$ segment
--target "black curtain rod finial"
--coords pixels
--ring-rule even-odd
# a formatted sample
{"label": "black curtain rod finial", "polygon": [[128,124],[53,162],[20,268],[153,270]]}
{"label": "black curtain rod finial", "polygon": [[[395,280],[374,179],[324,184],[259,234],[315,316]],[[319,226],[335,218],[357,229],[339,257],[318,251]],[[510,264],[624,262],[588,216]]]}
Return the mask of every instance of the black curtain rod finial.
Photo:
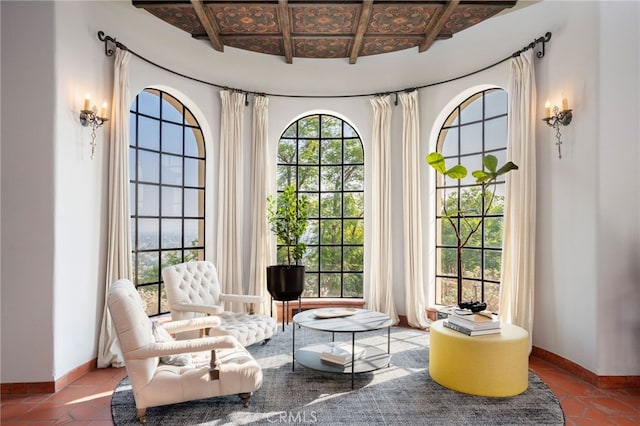
{"label": "black curtain rod finial", "polygon": [[513,53],[511,56],[513,58],[517,57],[526,51],[530,49],[534,49],[537,44],[541,43],[541,50],[536,53],[536,58],[543,58],[545,55],[545,47],[546,43],[550,41],[552,34],[551,32],[546,32],[544,36],[537,38],[526,46],[519,50]]}
{"label": "black curtain rod finial", "polygon": [[539,58],[543,58],[545,54],[545,47],[546,43],[550,41],[552,34],[551,32],[547,32],[544,37],[541,37],[536,40],[537,43],[541,43],[542,45],[541,51],[537,52],[536,56]]}
{"label": "black curtain rod finial", "polygon": [[128,48],[126,46],[119,42],[114,38],[105,34],[101,29],[97,34],[99,40],[104,43],[105,53],[106,56],[113,56],[115,52],[114,48],[109,46],[110,44],[115,45],[115,47],[128,51]]}

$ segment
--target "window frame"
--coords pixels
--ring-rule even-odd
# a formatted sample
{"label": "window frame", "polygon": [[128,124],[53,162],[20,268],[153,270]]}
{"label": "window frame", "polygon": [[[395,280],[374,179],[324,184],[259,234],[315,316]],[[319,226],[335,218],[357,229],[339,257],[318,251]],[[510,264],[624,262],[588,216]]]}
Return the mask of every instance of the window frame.
{"label": "window frame", "polygon": [[[204,259],[206,240],[206,149],[203,130],[191,110],[177,98],[166,91],[154,88],[145,88],[133,99],[130,106],[129,177],[130,192],[131,247],[133,282],[145,301],[145,291],[150,289],[155,295],[155,307],[146,306],[147,314],[151,317],[165,314],[169,312],[162,275],[163,267],[195,258],[200,260]],[[142,249],[140,220],[157,221],[156,245]],[[141,212],[140,199],[142,185],[146,188],[157,188],[157,205],[154,213]],[[141,146],[141,118],[157,126],[157,147]],[[141,153],[157,157],[157,180],[146,180],[141,175]],[[179,221],[179,244],[166,246],[163,240],[164,221]],[[164,212],[163,195],[164,190],[175,190],[179,191],[180,213]],[[163,182],[163,171],[167,173],[167,168],[163,166],[163,161],[176,160],[180,163],[180,183]],[[158,96],[158,108],[157,115],[141,110],[140,97],[143,93]],[[140,261],[141,255],[150,257],[153,266],[150,270],[153,276],[152,280],[141,281]],[[164,124],[168,128],[180,126],[181,138],[178,144],[169,145],[163,134]],[[186,221],[193,221],[198,237],[198,245],[187,246],[187,238]],[[194,193],[198,204],[195,214],[187,214],[187,201],[188,190]],[[195,161],[198,168],[195,183],[187,182],[187,163]],[[198,153],[186,152],[188,131],[193,132],[193,147]],[[170,264],[164,261],[172,253],[179,253],[177,258],[169,260]],[[168,115],[177,113],[181,114],[181,122],[177,121]],[[180,153],[168,148],[180,145]],[[176,111],[166,110],[168,103]]]}
{"label": "window frame", "polygon": [[[329,298],[362,298],[364,293],[364,178],[365,156],[364,147],[360,136],[352,125],[347,120],[329,113],[311,113],[298,118],[287,126],[281,135],[278,144],[278,154],[283,140],[295,144],[293,162],[283,162],[278,155],[277,162],[278,177],[282,167],[295,167],[295,183],[289,174],[289,179],[283,184],[294,184],[298,196],[305,195],[312,200],[317,198],[317,211],[312,211],[309,218],[309,227],[317,221],[317,244],[304,241],[308,246],[303,261],[310,257],[310,250],[317,250],[317,268],[310,269],[309,265],[305,265],[305,287],[302,297]],[[340,216],[324,217],[322,209],[322,194],[340,194]],[[323,163],[323,141],[336,141],[341,140],[341,151],[340,162]],[[323,168],[341,167],[341,179],[340,188],[324,189],[322,184]],[[339,243],[327,243],[322,241],[323,231],[323,220],[326,227],[326,221],[339,221],[341,230]],[[340,247],[341,262],[338,269],[323,269],[322,255],[323,249],[330,249]],[[318,181],[316,189],[300,188],[300,167],[311,168],[317,168]],[[361,221],[359,226],[362,231],[362,243],[344,242],[345,221]],[[361,211],[361,216],[345,216],[345,194],[359,194],[362,202]],[[317,163],[300,162],[301,143],[305,143],[318,140]],[[362,171],[359,189],[345,189],[345,169],[350,166],[360,167]],[[345,269],[345,248],[357,247],[361,252],[362,262],[359,269]],[[323,295],[323,278],[324,274],[339,275],[340,294]],[[362,161],[345,163],[346,140],[350,141],[358,140]],[[301,135],[300,122],[315,116],[319,120],[318,129],[318,134],[313,136]],[[352,295],[345,294],[345,280],[348,274],[360,274],[360,292]],[[340,121],[341,127],[340,137],[323,135],[323,118]],[[284,189],[279,183],[277,190],[279,195]],[[292,128],[296,129],[294,135],[288,134]],[[352,134],[345,135],[348,126]],[[282,245],[277,244],[278,253]]]}
{"label": "window frame", "polygon": [[[507,93],[503,88],[493,87],[474,92],[453,107],[437,134],[436,151],[442,153],[449,168],[454,164],[463,164],[473,157],[477,157],[480,165],[484,156],[489,154],[506,157],[507,143]],[[449,198],[452,194],[446,194],[447,189],[457,192],[456,202],[457,210],[461,207],[460,195],[464,189],[481,188],[481,185],[471,182],[448,178],[436,173],[434,185],[435,191],[435,254],[434,258],[435,296],[435,305],[457,304],[461,301],[469,301],[465,297],[465,285],[480,286],[479,298],[470,297],[474,300],[487,301],[488,286],[495,286],[498,293],[500,284],[500,269],[497,270],[497,278],[490,277],[486,266],[487,254],[501,258],[502,246],[489,246],[486,242],[488,222],[485,220],[475,236],[480,242],[475,246],[465,246],[462,251],[464,260],[464,251],[479,252],[479,277],[469,276],[463,269],[462,288],[458,288],[457,280],[460,273],[457,269],[452,273],[443,270],[442,263],[444,249],[454,251],[454,261],[457,265],[457,244],[444,244],[442,227],[446,219],[442,211],[443,195]],[[487,123],[494,123],[498,120],[504,120],[504,144],[488,146]],[[468,149],[469,143],[463,148],[464,141],[462,129],[466,127],[480,124],[482,129],[479,146],[473,145],[472,149]],[[502,92],[506,98],[501,108],[503,112],[488,115],[487,106],[487,94]],[[482,112],[479,118],[463,122],[463,110],[479,99],[482,101]],[[450,130],[455,130],[455,139],[457,146],[453,154],[445,154],[444,147]],[[443,289],[445,280],[449,280],[455,288],[455,300],[447,299]],[[491,213],[484,215],[486,219],[500,219],[500,229],[503,230],[504,210],[499,213]],[[498,310],[499,297],[490,299],[488,309]],[[506,187],[504,178],[496,180],[497,194]],[[481,167],[467,167],[469,177],[472,171]],[[459,215],[454,217],[459,228],[461,219]],[[479,215],[465,215],[469,219],[479,218]],[[480,207],[484,210],[484,198],[480,198],[483,203]],[[495,202],[491,207],[495,209]]]}

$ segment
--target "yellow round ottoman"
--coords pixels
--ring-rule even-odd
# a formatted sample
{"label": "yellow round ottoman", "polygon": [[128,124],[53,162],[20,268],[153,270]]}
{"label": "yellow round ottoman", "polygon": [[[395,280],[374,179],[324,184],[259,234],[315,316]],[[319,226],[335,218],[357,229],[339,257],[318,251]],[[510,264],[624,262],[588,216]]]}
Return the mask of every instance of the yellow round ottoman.
{"label": "yellow round ottoman", "polygon": [[434,381],[450,389],[465,393],[483,396],[501,397],[517,395],[525,391],[528,386],[528,367],[529,339],[527,331],[515,325],[502,323],[501,333],[471,337],[443,326],[443,319],[431,324],[430,331],[429,358],[429,373]]}

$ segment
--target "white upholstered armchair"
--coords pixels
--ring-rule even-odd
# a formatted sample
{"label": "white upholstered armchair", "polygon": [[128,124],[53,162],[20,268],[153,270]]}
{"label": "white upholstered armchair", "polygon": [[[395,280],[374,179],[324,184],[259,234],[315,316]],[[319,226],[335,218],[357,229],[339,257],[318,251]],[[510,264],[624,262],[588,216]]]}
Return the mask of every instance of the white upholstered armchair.
{"label": "white upholstered armchair", "polygon": [[124,356],[125,364],[133,392],[139,419],[142,423],[146,423],[146,408],[224,395],[238,394],[246,408],[252,392],[260,388],[263,377],[261,367],[242,345],[231,336],[198,338],[193,340],[174,341],[169,333],[217,326],[221,322],[216,316],[173,322],[157,325],[149,319],[145,312],[138,292],[130,281],[121,279],[111,285],[108,296],[108,306]]}
{"label": "white upholstered armchair", "polygon": [[[215,265],[208,261],[192,261],[166,267],[162,270],[162,274],[173,321],[210,315],[217,316],[221,321],[220,326],[211,329],[208,335],[215,336],[231,335],[236,338],[242,345],[247,346],[262,341],[267,342],[277,330],[276,321],[270,317],[253,313],[253,305],[265,302],[261,296],[245,295],[235,295],[222,293]],[[249,313],[224,311],[224,302],[238,302],[250,305]]]}

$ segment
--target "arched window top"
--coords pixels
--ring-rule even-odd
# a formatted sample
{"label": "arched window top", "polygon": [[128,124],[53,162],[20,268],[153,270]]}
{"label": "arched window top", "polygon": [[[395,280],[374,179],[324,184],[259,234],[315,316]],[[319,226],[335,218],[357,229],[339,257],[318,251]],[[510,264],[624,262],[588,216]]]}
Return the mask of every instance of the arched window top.
{"label": "arched window top", "polygon": [[[136,136],[133,132],[137,129],[136,124],[140,126],[142,137],[138,141],[141,148],[157,151],[161,151],[193,157],[205,158],[205,145],[202,131],[198,122],[189,109],[176,98],[168,93],[157,89],[145,89],[132,101],[131,112],[140,118],[138,122],[130,121],[132,142]],[[184,128],[184,135],[181,134]]]}
{"label": "arched window top", "polygon": [[[478,144],[480,135],[477,131],[481,126],[483,122],[497,121],[493,124],[499,125],[502,121],[506,122],[507,108],[507,92],[501,89],[495,88],[475,93],[466,99],[453,109],[443,124],[436,149],[446,157],[452,157],[473,150],[477,151],[482,148],[493,149],[504,149],[506,144],[501,135],[490,133],[486,135],[486,145]],[[460,140],[457,136],[461,128],[465,131],[471,132],[475,130],[475,134],[467,133],[474,138],[464,139],[466,147],[458,144]],[[449,130],[453,131],[451,135],[447,135]],[[442,137],[444,131],[446,137]]]}

